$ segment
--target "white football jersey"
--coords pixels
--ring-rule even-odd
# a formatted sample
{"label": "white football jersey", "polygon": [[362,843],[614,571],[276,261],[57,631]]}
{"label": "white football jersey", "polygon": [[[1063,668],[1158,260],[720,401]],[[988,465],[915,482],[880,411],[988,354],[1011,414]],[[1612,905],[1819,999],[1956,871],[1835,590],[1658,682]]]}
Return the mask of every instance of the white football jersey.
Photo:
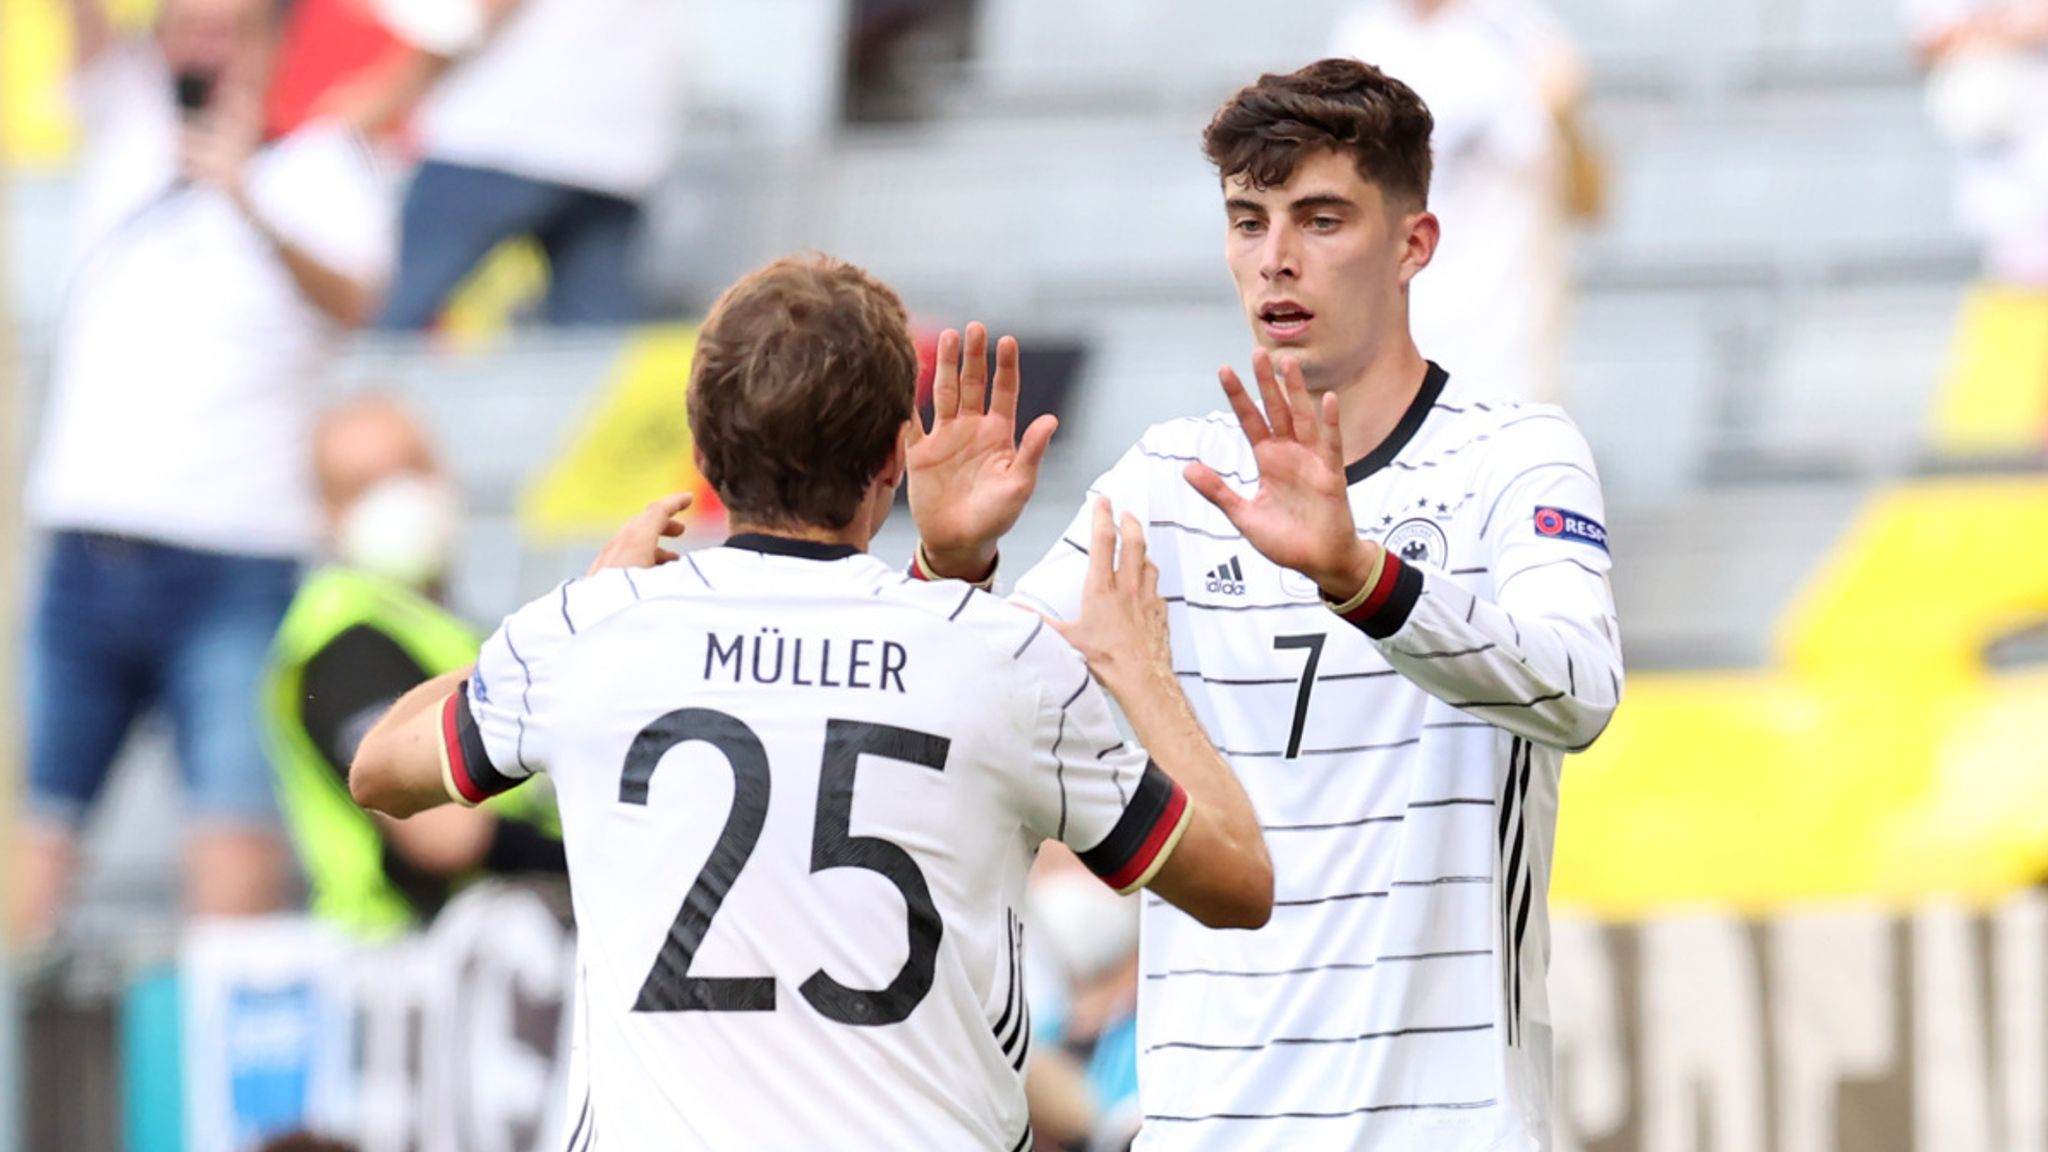
{"label": "white football jersey", "polygon": [[656,569],[614,570],[565,584],[511,616],[485,644],[473,675],[444,711],[443,731],[450,789],[472,802],[545,769],[559,796],[579,940],[578,1044],[572,1076],[572,1148],[755,1150],[954,1148],[1012,1152],[1031,1143],[1022,1080],[1032,1033],[1021,975],[1025,878],[1042,838],[1060,839],[1116,889],[1148,882],[1187,825],[1187,797],[1120,732],[1080,656],[1038,617],[958,582],[919,583],[852,549],[744,535]]}
{"label": "white football jersey", "polygon": [[[1176,668],[1208,732],[1231,761],[1263,824],[1277,879],[1272,921],[1258,932],[1211,930],[1149,896],[1143,911],[1139,1029],[1142,1149],[1334,1149],[1387,1152],[1548,1149],[1551,1086],[1546,900],[1562,754],[1596,738],[1622,694],[1600,487],[1583,437],[1554,406],[1444,400],[1445,373],[1432,365],[1422,390],[1388,441],[1347,469],[1357,529],[1388,547],[1391,595],[1358,626],[1330,611],[1309,579],[1266,561],[1182,476],[1188,460],[1205,461],[1244,495],[1256,490],[1257,462],[1235,418],[1223,413],[1153,427],[1094,489],[1143,521],[1168,608]],[[1060,544],[1016,585],[1018,601],[1065,618],[1078,611],[1090,514],[1084,509]]]}

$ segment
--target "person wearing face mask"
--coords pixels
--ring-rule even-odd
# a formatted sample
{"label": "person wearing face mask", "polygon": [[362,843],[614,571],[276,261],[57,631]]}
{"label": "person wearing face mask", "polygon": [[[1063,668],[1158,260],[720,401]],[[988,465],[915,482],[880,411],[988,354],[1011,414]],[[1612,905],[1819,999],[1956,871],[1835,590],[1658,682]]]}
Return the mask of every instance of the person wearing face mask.
{"label": "person wearing face mask", "polygon": [[352,803],[347,772],[363,733],[388,704],[416,685],[473,660],[482,638],[438,602],[457,524],[458,500],[419,427],[402,407],[385,397],[355,399],[325,414],[314,431],[314,454],[334,562],[309,575],[277,634],[265,692],[278,795],[309,882],[313,914],[362,937],[382,936],[429,918],[463,881],[480,874],[563,873],[565,863],[551,799],[544,795],[509,797],[497,807],[441,809],[403,822],[372,816]]}
{"label": "person wearing face mask", "polygon": [[383,179],[355,131],[327,119],[267,137],[261,110],[275,52],[276,6],[269,0],[162,0],[152,36],[117,38],[95,0],[70,0],[78,52],[72,91],[83,143],[71,189],[72,232],[64,294],[53,329],[49,381],[24,504],[44,556],[24,655],[29,789],[9,871],[14,945],[50,957],[75,864],[80,827],[95,808],[128,731],[147,713],[168,718],[184,787],[186,906],[200,916],[257,915],[281,905],[286,858],[254,703],[267,646],[296,588],[300,561],[315,545],[317,514],[305,449],[311,390],[344,333],[371,316],[395,258],[394,213]]}

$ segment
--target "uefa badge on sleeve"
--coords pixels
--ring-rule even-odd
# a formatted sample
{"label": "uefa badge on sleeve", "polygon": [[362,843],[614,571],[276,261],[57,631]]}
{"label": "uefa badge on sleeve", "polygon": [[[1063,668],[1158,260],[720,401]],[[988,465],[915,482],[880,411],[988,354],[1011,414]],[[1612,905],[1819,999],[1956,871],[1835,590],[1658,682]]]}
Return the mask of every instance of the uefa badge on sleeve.
{"label": "uefa badge on sleeve", "polygon": [[1535,509],[1533,522],[1537,536],[1542,537],[1577,541],[1597,548],[1604,552],[1608,551],[1607,532],[1603,525],[1594,519],[1558,507],[1540,506]]}

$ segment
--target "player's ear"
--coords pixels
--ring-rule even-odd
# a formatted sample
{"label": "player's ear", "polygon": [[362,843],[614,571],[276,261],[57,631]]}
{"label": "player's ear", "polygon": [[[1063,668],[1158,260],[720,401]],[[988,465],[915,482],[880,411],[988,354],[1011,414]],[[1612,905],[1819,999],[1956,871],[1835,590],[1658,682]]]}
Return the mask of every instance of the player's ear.
{"label": "player's ear", "polygon": [[1398,219],[1397,226],[1401,229],[1402,241],[1399,251],[1398,277],[1401,285],[1407,286],[1417,274],[1431,262],[1440,238],[1440,224],[1438,218],[1425,208],[1418,207],[1414,211],[1406,213]]}

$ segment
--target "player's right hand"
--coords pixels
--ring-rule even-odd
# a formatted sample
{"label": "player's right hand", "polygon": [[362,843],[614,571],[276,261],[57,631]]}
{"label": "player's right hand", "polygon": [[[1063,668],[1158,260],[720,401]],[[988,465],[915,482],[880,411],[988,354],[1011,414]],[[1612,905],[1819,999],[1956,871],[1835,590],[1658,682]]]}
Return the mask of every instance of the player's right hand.
{"label": "player's right hand", "polygon": [[1158,592],[1159,569],[1148,559],[1143,526],[1128,512],[1116,519],[1107,500],[1099,497],[1094,503],[1089,560],[1079,616],[1070,622],[1047,618],[1049,624],[1084,656],[1091,672],[1121,702],[1128,692],[1173,684],[1166,604]]}
{"label": "player's right hand", "polygon": [[608,568],[646,568],[675,561],[679,554],[663,546],[663,538],[682,536],[686,526],[676,517],[693,503],[694,495],[680,491],[655,500],[623,526],[603,548],[586,573],[586,578]]}
{"label": "player's right hand", "polygon": [[999,539],[1013,526],[1035,488],[1039,467],[1058,420],[1049,414],[1034,420],[1018,441],[1015,427],[1020,381],[1018,344],[1005,336],[997,344],[997,366],[991,388],[987,364],[987,330],[979,323],[968,324],[963,345],[960,333],[947,329],[939,339],[933,395],[933,424],[928,433],[914,415],[906,431],[910,510],[936,575],[973,580],[986,577],[994,566]]}

